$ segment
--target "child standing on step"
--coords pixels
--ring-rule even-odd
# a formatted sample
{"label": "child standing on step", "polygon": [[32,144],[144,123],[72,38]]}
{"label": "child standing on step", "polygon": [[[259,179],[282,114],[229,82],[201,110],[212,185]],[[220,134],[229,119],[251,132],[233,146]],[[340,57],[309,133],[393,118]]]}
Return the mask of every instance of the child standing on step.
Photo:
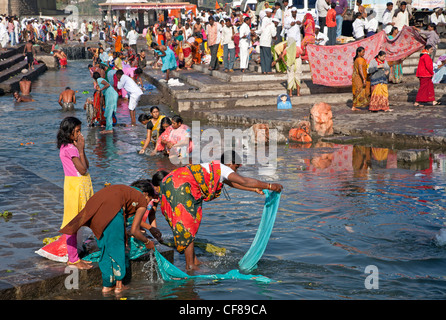
{"label": "child standing on step", "polygon": [[[60,124],[59,130],[57,134],[57,146],[60,151],[60,157],[65,175],[64,184],[64,214],[61,229],[70,222],[84,207],[87,201],[93,194],[93,190],[90,176],[88,172],[89,163],[84,151],[85,141],[81,131],[81,121],[74,117],[66,117]],[[92,267],[89,262],[81,260],[78,255],[77,248],[77,233],[70,235],[65,235],[67,244],[68,260],[68,265],[74,265],[80,269],[88,269]]]}

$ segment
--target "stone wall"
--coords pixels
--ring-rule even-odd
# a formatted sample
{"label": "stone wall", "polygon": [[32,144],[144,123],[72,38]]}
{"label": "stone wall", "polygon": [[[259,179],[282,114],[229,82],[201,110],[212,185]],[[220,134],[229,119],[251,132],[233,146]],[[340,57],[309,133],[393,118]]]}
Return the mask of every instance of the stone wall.
{"label": "stone wall", "polygon": [[56,0],[0,0],[0,12],[5,13],[9,15],[26,16],[37,16],[41,13],[44,15],[49,13],[53,14],[57,12],[56,7]]}
{"label": "stone wall", "polygon": [[37,4],[37,0],[2,0],[2,2],[7,2],[8,4],[8,14],[13,15],[21,16],[25,15],[38,15],[39,13]]}

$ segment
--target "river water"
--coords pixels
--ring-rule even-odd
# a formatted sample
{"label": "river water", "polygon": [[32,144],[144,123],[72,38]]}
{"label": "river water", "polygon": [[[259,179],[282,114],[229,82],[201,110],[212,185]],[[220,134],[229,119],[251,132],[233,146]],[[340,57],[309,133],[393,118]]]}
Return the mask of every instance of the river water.
{"label": "river water", "polygon": [[[279,145],[277,149],[277,169],[261,171],[270,175],[259,175],[260,164],[246,165],[239,169],[240,174],[282,184],[284,188],[275,224],[266,251],[253,274],[260,274],[277,281],[270,284],[231,280],[213,281],[201,280],[164,283],[151,277],[133,282],[123,295],[128,299],[228,299],[232,300],[347,299],[444,299],[446,295],[446,280],[445,276],[446,254],[445,216],[446,158],[443,154],[431,154],[430,159],[419,168],[409,169],[398,166],[395,150],[359,146],[318,143],[310,148],[293,145]],[[86,122],[83,104],[92,94],[81,94],[85,90],[93,92],[92,82],[87,69],[88,61],[70,61],[67,70],[48,71],[33,83],[32,95],[36,102],[13,104],[11,96],[0,97],[0,155],[8,158],[63,188],[63,173],[58,154],[55,138],[59,123],[66,116],[73,115]],[[249,248],[259,225],[263,204],[263,196],[227,188],[229,196],[224,196],[204,205],[203,221],[198,234],[198,241],[226,248],[227,254],[222,258],[197,248],[198,257],[205,263],[200,272],[204,274],[224,273],[238,267],[238,262]],[[128,184],[139,178],[150,178],[156,170],[173,168],[168,159],[137,154],[140,143],[145,137],[145,129],[140,124],[137,128],[117,127],[113,135],[101,135],[98,128],[83,127],[93,186],[98,191],[106,182]],[[57,103],[59,94],[67,85],[79,92],[76,110],[63,113]],[[98,287],[84,292],[68,293],[58,298],[67,299],[104,299]],[[166,240],[171,240],[172,234],[162,215],[158,213],[158,224]],[[125,105],[118,108],[118,123],[129,123],[130,119]],[[175,265],[184,271],[184,256],[175,253]],[[137,114],[150,106],[140,106]],[[20,146],[33,141],[34,145]]]}

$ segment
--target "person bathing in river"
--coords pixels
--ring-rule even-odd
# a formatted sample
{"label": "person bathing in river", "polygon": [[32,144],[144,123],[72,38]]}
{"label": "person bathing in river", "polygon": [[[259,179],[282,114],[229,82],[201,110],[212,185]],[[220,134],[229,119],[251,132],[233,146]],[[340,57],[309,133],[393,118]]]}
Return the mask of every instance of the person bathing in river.
{"label": "person bathing in river", "polygon": [[176,115],[171,118],[172,125],[169,128],[168,126],[166,135],[162,138],[160,142],[164,147],[166,151],[169,155],[169,157],[187,158],[192,151],[193,147],[191,137],[191,130],[188,126],[183,123],[183,120],[180,116]]}
{"label": "person bathing in river", "polygon": [[21,95],[22,94],[26,96],[30,94],[31,90],[31,86],[32,82],[29,80],[27,76],[23,76],[19,83]]}
{"label": "person bathing in river", "polygon": [[15,102],[31,102],[35,100],[30,97],[25,97],[20,95],[18,91],[15,91],[13,94],[13,96],[15,100]]}
{"label": "person bathing in river", "polygon": [[[164,171],[158,172],[152,177],[152,181],[155,186],[159,183],[161,189],[159,194],[161,210],[173,232],[175,246],[177,251],[185,254],[186,268],[189,271],[196,269],[200,263],[195,254],[194,247],[194,240],[199,228],[202,218],[202,203],[210,201],[220,196],[223,183],[237,189],[251,191],[263,194],[263,189],[268,189],[280,193],[284,187],[280,184],[263,182],[259,180],[238,175],[237,171],[241,165],[241,161],[235,151],[229,151],[222,155],[220,161],[213,161],[209,163],[191,164],[176,169],[169,173]],[[162,182],[158,183],[161,175],[163,177]]]}
{"label": "person bathing in river", "polygon": [[58,104],[62,107],[63,111],[69,111],[74,110],[74,105],[76,104],[76,100],[75,91],[70,88],[71,87],[66,87],[64,91],[60,94]]}

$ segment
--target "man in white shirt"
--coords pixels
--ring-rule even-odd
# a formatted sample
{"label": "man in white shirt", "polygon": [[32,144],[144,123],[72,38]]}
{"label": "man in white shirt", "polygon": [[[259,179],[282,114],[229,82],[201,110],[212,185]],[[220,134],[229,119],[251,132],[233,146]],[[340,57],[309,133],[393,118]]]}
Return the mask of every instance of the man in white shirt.
{"label": "man in white shirt", "polygon": [[409,13],[407,9],[407,5],[405,1],[401,2],[400,7],[397,11],[395,16],[394,17],[395,27],[397,27],[400,33],[404,26],[409,26]]}
{"label": "man in white shirt", "polygon": [[393,9],[393,4],[392,2],[388,2],[386,5],[386,9],[383,14],[382,19],[383,29],[387,35],[391,32],[392,28],[393,27],[395,23],[392,21]]}
{"label": "man in white shirt", "polygon": [[438,26],[438,24],[444,24],[446,23],[442,8],[437,8],[430,16],[430,22],[433,23]]}
{"label": "man in white shirt", "polygon": [[222,30],[222,40],[221,44],[223,47],[223,56],[224,72],[233,72],[233,67],[235,59],[235,44],[233,38],[236,33],[237,33],[229,18],[225,18],[225,25]]}
{"label": "man in white shirt", "polygon": [[363,39],[365,35],[364,33],[365,23],[363,16],[361,12],[357,12],[355,15],[355,19],[352,26],[353,26],[353,37],[357,40]]}
{"label": "man in white shirt", "polygon": [[249,17],[245,17],[244,20],[243,24],[240,26],[239,33],[240,38],[239,43],[240,68],[242,72],[245,72],[248,67],[249,59],[249,53],[250,37],[251,31],[249,27],[250,19]]}
{"label": "man in white shirt", "polygon": [[373,36],[377,32],[378,28],[378,21],[376,18],[376,12],[375,12],[372,10],[368,15],[366,19],[365,26],[367,32],[366,38]]}
{"label": "man in white shirt", "polygon": [[282,25],[287,17],[291,16],[291,12],[290,10],[292,6],[290,5],[288,0],[283,0],[282,2],[283,6],[282,17]]}
{"label": "man in white shirt", "polygon": [[189,39],[192,35],[193,32],[191,27],[189,23],[186,23],[185,26],[185,33],[184,31],[185,36],[184,38],[185,40]]}
{"label": "man in white shirt", "polygon": [[0,40],[1,48],[4,50],[8,42],[8,32],[4,23],[3,19],[1,17],[0,20]]}
{"label": "man in white shirt", "polygon": [[14,26],[14,32],[15,40],[18,45],[19,42],[20,27],[20,23],[17,20],[17,18],[14,18],[13,22]]}
{"label": "man in white shirt", "polygon": [[130,112],[131,120],[131,125],[136,127],[136,112],[135,110],[143,93],[141,89],[132,78],[124,74],[122,70],[119,70],[115,73],[118,80],[117,86],[118,90],[124,89],[129,95],[128,106]]}
{"label": "man in white shirt", "polygon": [[300,46],[301,44],[301,30],[300,32],[301,23],[300,19],[297,16],[297,8],[293,7],[291,10],[291,16],[286,19],[284,23],[284,27],[287,38],[287,39],[292,38],[296,41],[296,45]]}
{"label": "man in white shirt", "polygon": [[136,55],[137,53],[137,42],[139,34],[137,33],[133,27],[130,28],[132,29],[128,32],[127,36],[128,42],[129,40],[129,45],[135,52]]}
{"label": "man in white shirt", "polygon": [[315,44],[318,45],[325,45],[328,40],[327,34],[326,36],[323,32],[320,32],[320,28],[317,24],[315,27]]}
{"label": "man in white shirt", "polygon": [[430,16],[430,22],[436,25],[436,30],[438,34],[443,36],[446,31],[446,23],[445,18],[443,14],[443,9],[441,8],[437,8]]}
{"label": "man in white shirt", "polygon": [[317,12],[320,29],[321,32],[324,32],[324,28],[326,25],[326,18],[328,10],[331,8],[330,5],[330,0],[317,0],[316,3],[316,10]]}
{"label": "man in white shirt", "polygon": [[270,23],[259,31],[256,33],[260,34],[259,44],[260,46],[260,61],[262,72],[263,74],[272,73],[271,69],[272,57],[271,47],[273,38],[275,38],[277,32],[276,28],[279,21],[277,18],[273,18],[271,23]]}
{"label": "man in white shirt", "polygon": [[275,4],[275,8],[273,14],[273,18],[275,18],[279,20],[279,22],[277,26],[277,34],[275,44],[276,44],[282,41],[282,29],[283,23],[282,25],[283,19],[283,12],[281,8],[281,4],[280,2],[276,2]]}
{"label": "man in white shirt", "polygon": [[272,16],[273,10],[270,8],[268,8],[263,11],[265,11],[265,15],[260,21],[260,28],[262,28],[266,27],[270,24],[272,23]]}
{"label": "man in white shirt", "polygon": [[86,26],[86,20],[85,20],[81,23],[80,32],[81,34],[85,34],[87,33]]}

